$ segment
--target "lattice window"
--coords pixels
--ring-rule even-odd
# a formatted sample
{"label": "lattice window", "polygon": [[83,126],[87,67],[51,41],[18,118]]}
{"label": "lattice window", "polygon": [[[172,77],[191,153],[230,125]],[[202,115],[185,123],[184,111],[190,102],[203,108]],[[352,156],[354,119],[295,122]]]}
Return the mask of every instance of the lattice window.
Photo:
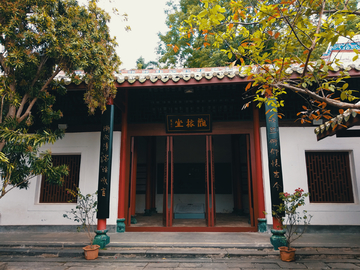
{"label": "lattice window", "polygon": [[68,189],[76,190],[79,184],[80,163],[81,155],[52,155],[53,166],[58,166],[64,164],[68,165],[69,171],[69,175],[64,177],[64,182],[62,186],[54,185],[49,184],[43,175],[41,183],[40,199],[40,203],[67,203],[74,198],[65,190]]}
{"label": "lattice window", "polygon": [[352,203],[354,202],[350,169],[349,154],[348,152],[307,152],[306,155],[307,172],[308,178],[308,184],[310,195],[310,202],[315,203]]}

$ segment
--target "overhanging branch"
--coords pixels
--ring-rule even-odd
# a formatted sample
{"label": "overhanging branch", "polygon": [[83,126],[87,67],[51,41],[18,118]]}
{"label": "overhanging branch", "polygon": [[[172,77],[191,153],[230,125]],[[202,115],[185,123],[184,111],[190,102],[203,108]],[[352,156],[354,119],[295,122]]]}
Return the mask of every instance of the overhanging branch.
{"label": "overhanging branch", "polygon": [[343,109],[360,109],[360,104],[354,104],[346,102],[344,102],[330,98],[324,97],[319,95],[314,92],[307,89],[302,88],[290,85],[291,84],[282,83],[278,83],[270,84],[270,86],[278,88],[285,88],[297,93],[300,93],[308,96],[315,100],[316,100],[327,103],[329,105]]}

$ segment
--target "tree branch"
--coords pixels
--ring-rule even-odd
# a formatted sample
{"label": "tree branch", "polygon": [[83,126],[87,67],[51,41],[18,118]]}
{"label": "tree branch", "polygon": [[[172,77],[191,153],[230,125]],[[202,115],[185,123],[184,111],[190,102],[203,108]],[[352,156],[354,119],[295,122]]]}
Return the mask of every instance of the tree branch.
{"label": "tree branch", "polygon": [[296,93],[300,93],[306,95],[307,95],[313,99],[323,102],[327,103],[329,105],[340,108],[345,109],[355,109],[359,110],[360,108],[360,104],[354,104],[333,99],[329,98],[323,97],[307,89],[302,88],[294,86],[293,86],[289,84],[278,82],[279,83],[269,84],[272,86],[278,88],[285,88],[290,90]]}
{"label": "tree branch", "polygon": [[[20,115],[17,115],[17,120],[19,124],[21,122],[30,114],[31,110],[38,98],[39,97],[35,97],[30,103],[25,113],[20,117]],[[48,86],[50,83],[61,70],[62,69],[58,66],[55,70],[51,77],[49,78],[43,86],[40,91],[41,92],[45,91]],[[25,99],[25,94],[24,97]]]}
{"label": "tree branch", "polygon": [[31,87],[33,87],[38,79],[42,68],[45,64],[48,59],[47,55],[46,57],[43,58],[40,63],[38,67],[37,72],[31,84]]}
{"label": "tree branch", "polygon": [[5,188],[7,185],[4,187],[2,187],[2,191],[1,194],[0,199],[5,196],[8,192],[15,188],[16,188],[22,184],[29,181],[30,180],[32,180],[30,179],[34,177],[35,176],[31,176],[31,177],[29,177],[21,182],[17,184],[12,186],[10,189],[6,190],[5,189]]}
{"label": "tree branch", "polygon": [[7,76],[9,74],[9,70],[6,66],[5,63],[5,59],[2,52],[1,54],[0,52],[0,63],[3,68],[4,71]]}
{"label": "tree branch", "polygon": [[[335,10],[335,9],[333,10],[324,10],[323,13],[326,14],[333,14],[338,12],[339,13],[344,13],[349,14],[360,15],[360,11],[356,10],[357,11],[340,10]],[[315,14],[317,14],[316,12]]]}
{"label": "tree branch", "polygon": [[19,118],[27,101],[29,97],[29,95],[27,92],[23,97],[20,105],[17,112],[16,117]]}
{"label": "tree branch", "polygon": [[6,95],[4,95],[1,100],[0,116],[0,123],[2,123],[3,108],[4,104],[4,100]]}
{"label": "tree branch", "polygon": [[300,39],[296,33],[294,28],[292,24],[290,22],[286,16],[282,16],[291,29],[291,33],[292,31],[295,37],[298,41],[304,48],[308,49],[308,48]]}
{"label": "tree branch", "polygon": [[304,77],[307,71],[307,69],[310,59],[311,54],[315,48],[316,44],[317,36],[317,34],[319,34],[321,28],[322,22],[323,11],[325,7],[325,0],[323,0],[321,10],[319,14],[319,18],[315,34],[314,35],[314,39],[313,37],[311,48],[310,46],[309,50],[306,61],[305,60],[304,68],[303,72],[302,77]]}

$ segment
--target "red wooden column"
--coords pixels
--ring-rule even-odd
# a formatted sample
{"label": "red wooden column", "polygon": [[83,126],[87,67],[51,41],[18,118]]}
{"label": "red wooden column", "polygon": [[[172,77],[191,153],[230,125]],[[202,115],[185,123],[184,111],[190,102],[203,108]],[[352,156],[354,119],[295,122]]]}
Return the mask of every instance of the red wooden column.
{"label": "red wooden column", "polygon": [[[263,181],[263,177],[262,164],[261,155],[260,132],[259,109],[255,107],[257,106],[253,103],[253,119],[254,139],[255,157],[256,169],[255,173],[256,175],[257,189],[258,211],[257,215],[259,219],[257,220],[260,222],[264,222],[265,214],[264,215],[265,209],[264,194]],[[265,221],[265,228],[266,226],[266,219]]]}
{"label": "red wooden column", "polygon": [[173,202],[174,198],[173,189],[173,173],[174,169],[173,160],[173,136],[167,136],[166,141],[166,149],[164,167],[164,171],[163,206],[163,227],[172,227],[173,221]]}
{"label": "red wooden column", "polygon": [[127,90],[125,90],[124,103],[124,108],[122,112],[121,127],[121,138],[120,161],[119,183],[118,200],[118,211],[117,228],[117,232],[125,232],[125,209],[126,187],[126,176],[127,142],[128,133],[127,114]]}

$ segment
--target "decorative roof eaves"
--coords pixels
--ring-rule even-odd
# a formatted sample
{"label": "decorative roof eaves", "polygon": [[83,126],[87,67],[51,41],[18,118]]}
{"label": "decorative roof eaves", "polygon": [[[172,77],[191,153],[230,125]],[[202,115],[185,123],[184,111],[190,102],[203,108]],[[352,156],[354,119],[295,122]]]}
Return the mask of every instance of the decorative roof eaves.
{"label": "decorative roof eaves", "polygon": [[[120,74],[115,74],[115,80],[118,87],[138,86],[140,87],[145,85],[162,86],[179,85],[184,84],[188,85],[193,84],[211,83],[242,82],[252,81],[247,75],[243,69],[238,67],[216,67],[214,68],[203,68],[181,69],[148,70],[122,70]],[[350,65],[335,67],[334,71],[329,71],[329,77],[337,76],[340,70],[348,70],[351,76],[360,76],[360,63],[351,63]],[[285,71],[288,74],[293,78],[296,78],[303,73],[303,68],[295,65]],[[67,85],[71,84],[71,79],[62,72],[57,75],[56,80],[63,80],[66,86]],[[75,83],[78,85],[87,81],[83,81],[84,75],[83,71],[75,71],[78,78]],[[253,72],[256,72],[257,67],[253,66]]]}
{"label": "decorative roof eaves", "polygon": [[231,79],[237,78],[244,79],[247,77],[245,73],[240,73],[238,67],[231,68],[227,67],[218,67],[220,68],[186,69],[160,70],[124,70],[116,76],[116,80],[120,85],[127,82],[128,84],[132,85],[138,82],[142,84],[149,82],[153,84],[163,84],[183,82],[187,83],[191,81],[198,82],[204,80],[208,81],[217,80],[223,80],[224,78]]}
{"label": "decorative roof eaves", "polygon": [[316,128],[315,129],[314,131],[317,136],[317,140],[320,140],[328,136],[332,136],[332,135],[336,134],[336,132],[340,130],[349,128],[356,124],[360,121],[359,110],[352,109],[348,109],[342,114],[340,114],[328,121]]}

